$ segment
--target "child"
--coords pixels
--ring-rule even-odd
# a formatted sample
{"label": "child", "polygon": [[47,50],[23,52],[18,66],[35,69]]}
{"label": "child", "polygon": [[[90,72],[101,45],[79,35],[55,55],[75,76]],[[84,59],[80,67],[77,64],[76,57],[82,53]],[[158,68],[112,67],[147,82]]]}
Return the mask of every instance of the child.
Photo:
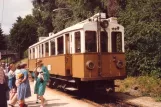
{"label": "child", "polygon": [[18,87],[22,81],[23,79],[23,74],[22,73],[18,73],[16,77],[16,86]]}
{"label": "child", "polygon": [[16,88],[13,88],[10,93],[10,101],[9,106],[14,107],[14,106],[18,100],[17,97],[17,93]]}
{"label": "child", "polygon": [[14,106],[18,100],[17,97],[17,91],[16,87],[17,87],[19,86],[22,81],[23,77],[23,74],[22,73],[18,73],[16,76],[16,84],[15,82],[16,86],[15,88],[13,88],[10,94],[10,104],[8,104],[12,107],[14,107]]}

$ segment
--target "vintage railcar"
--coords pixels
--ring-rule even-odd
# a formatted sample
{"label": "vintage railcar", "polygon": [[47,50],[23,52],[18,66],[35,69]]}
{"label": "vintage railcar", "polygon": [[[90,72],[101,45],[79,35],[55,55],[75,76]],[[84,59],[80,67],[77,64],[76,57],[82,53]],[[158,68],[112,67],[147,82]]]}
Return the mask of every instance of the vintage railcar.
{"label": "vintage railcar", "polygon": [[106,19],[106,13],[99,13],[85,20],[63,30],[54,34],[55,33],[49,33],[49,36],[42,40],[36,43],[29,47],[28,51],[29,61],[28,59],[29,70],[32,71],[37,67],[35,63],[37,59],[41,59],[48,69],[50,73],[50,79],[49,86],[57,87],[65,89],[74,89],[85,90],[105,89],[109,88],[114,92],[114,80],[119,79],[123,79],[126,77],[125,66],[124,40],[124,27],[117,22],[117,18],[113,17]]}

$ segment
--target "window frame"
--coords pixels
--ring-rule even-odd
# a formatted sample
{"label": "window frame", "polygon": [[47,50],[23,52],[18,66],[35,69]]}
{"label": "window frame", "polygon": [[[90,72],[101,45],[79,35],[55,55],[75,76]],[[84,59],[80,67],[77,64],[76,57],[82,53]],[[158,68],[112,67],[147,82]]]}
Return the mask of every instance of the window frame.
{"label": "window frame", "polygon": [[[60,36],[56,38],[57,40],[57,55],[61,55],[64,54],[64,39],[64,35],[63,35],[61,36]],[[60,49],[59,45],[60,40],[58,39],[62,38],[62,44],[63,42],[62,46],[63,48],[61,49],[62,51],[63,52],[59,53],[59,47]]]}
{"label": "window frame", "polygon": [[[75,49],[74,53],[80,53],[81,53],[82,49],[81,44],[82,44],[81,41],[82,40],[81,37],[81,31],[75,31],[74,34],[74,51]],[[80,42],[79,40],[79,45],[80,49],[79,52],[76,51],[76,47],[77,49],[76,44],[76,36],[78,36],[78,35],[75,34],[78,33],[79,33],[79,38]]]}
{"label": "window frame", "polygon": [[[109,52],[109,35],[108,37],[109,33],[106,31],[101,31],[100,34],[100,41],[101,49],[101,53],[105,53]],[[104,52],[102,51],[102,47],[101,34],[102,32],[106,32],[107,36],[106,34],[107,37],[106,44],[106,52]]]}
{"label": "window frame", "polygon": [[[113,31],[111,32],[111,51],[112,53],[124,53],[124,51],[123,51],[123,33],[121,31]],[[112,33],[120,33],[121,34],[121,52],[119,52],[117,51],[117,47],[116,47],[116,51],[115,52],[113,51],[113,36],[112,36]],[[118,45],[115,43],[115,45]],[[117,39],[117,38],[116,39]],[[116,42],[116,41],[115,41]]]}
{"label": "window frame", "polygon": [[[97,38],[98,40],[97,35],[97,31],[93,30],[85,30],[84,34],[85,38],[84,37],[85,41],[85,53],[97,53],[97,48],[98,50],[97,43]],[[95,52],[90,52],[86,50],[86,35],[87,37],[86,32],[95,32],[95,43],[96,47]]]}
{"label": "window frame", "polygon": [[[45,53],[45,57],[49,57],[49,45],[49,41],[45,41],[44,43],[45,47],[45,52],[44,55]],[[48,52],[48,55],[47,53]],[[47,50],[48,50],[48,51],[47,51]]]}
{"label": "window frame", "polygon": [[[50,39],[50,49],[51,51],[50,50],[51,54],[49,55],[54,56],[56,55],[56,40],[57,39],[54,38]],[[55,40],[53,41],[54,45],[54,55],[52,52],[53,52],[52,48],[53,50],[52,45],[52,40]]]}

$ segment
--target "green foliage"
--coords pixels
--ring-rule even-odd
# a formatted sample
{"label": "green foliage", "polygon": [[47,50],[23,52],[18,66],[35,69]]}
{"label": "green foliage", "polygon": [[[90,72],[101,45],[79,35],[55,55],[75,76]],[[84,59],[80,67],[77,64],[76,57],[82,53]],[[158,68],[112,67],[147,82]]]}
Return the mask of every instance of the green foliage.
{"label": "green foliage", "polygon": [[139,0],[135,1],[127,0],[126,7],[126,8],[120,10],[119,15],[119,20],[123,25],[125,28],[125,42],[126,52],[127,66],[127,70],[130,75],[138,75],[153,74],[157,74],[160,72],[161,62],[161,55],[160,53],[161,47],[160,43],[161,39],[161,23],[160,14],[161,10],[160,5],[161,7],[161,1],[156,0],[150,1],[152,0]]}
{"label": "green foliage", "polygon": [[52,10],[55,9],[55,0],[42,0],[44,1],[38,0],[33,0],[33,5],[34,7],[33,12],[33,16],[35,17],[38,27],[37,32],[39,37],[44,36],[48,36],[48,33],[53,31],[54,27],[53,29],[52,22],[52,12],[53,14]]}
{"label": "green foliage", "polygon": [[28,50],[25,51],[23,56],[25,57],[23,58],[28,58]]}
{"label": "green foliage", "polygon": [[6,48],[6,44],[7,46],[6,42],[5,37],[1,28],[0,26],[0,50],[5,50]]}
{"label": "green foliage", "polygon": [[28,49],[28,47],[37,41],[37,25],[34,18],[31,16],[29,15],[27,16],[23,19],[20,17],[18,17],[16,23],[13,24],[13,28],[10,31],[10,48],[14,51],[18,53],[19,53],[21,59],[23,56],[24,51]]}
{"label": "green foliage", "polygon": [[[33,0],[34,9],[33,10],[33,14],[39,26],[38,27],[38,36],[48,36],[48,33],[54,31],[52,32],[57,32],[76,23],[86,19],[87,18],[100,11],[104,11],[105,12],[107,11],[106,8],[105,4],[107,0],[69,0],[44,0],[43,2],[40,0]],[[57,9],[57,11],[52,11],[55,9]],[[66,8],[64,9],[59,9],[61,8]]]}
{"label": "green foliage", "polygon": [[[130,94],[134,94],[130,92],[134,92],[131,90],[135,90],[135,91],[140,93],[139,96],[150,96],[156,98],[157,101],[161,101],[160,99],[161,97],[161,88],[160,90],[161,84],[161,79],[155,78],[157,77],[149,76],[142,76],[135,78],[133,77],[129,77],[127,78],[123,81],[117,81],[117,84],[120,86],[118,90],[117,88],[117,91],[125,92]],[[133,88],[137,87],[137,89],[135,89]]]}
{"label": "green foliage", "polygon": [[119,11],[118,12],[119,6],[118,0],[108,0],[108,16],[111,17],[117,17],[117,15]]}

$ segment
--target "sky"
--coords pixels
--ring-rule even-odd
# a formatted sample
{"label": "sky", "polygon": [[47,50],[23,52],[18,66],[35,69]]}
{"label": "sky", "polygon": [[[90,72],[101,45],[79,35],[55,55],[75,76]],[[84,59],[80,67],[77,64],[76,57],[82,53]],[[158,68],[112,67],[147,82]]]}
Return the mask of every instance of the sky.
{"label": "sky", "polygon": [[[9,34],[9,32],[12,27],[13,23],[15,23],[18,16],[21,16],[23,19],[26,15],[31,14],[32,14],[32,10],[33,6],[32,4],[32,0],[4,0],[4,10],[3,7],[3,0],[0,0],[0,21],[2,29],[4,34]],[[3,11],[3,16],[2,13],[2,9]]]}

